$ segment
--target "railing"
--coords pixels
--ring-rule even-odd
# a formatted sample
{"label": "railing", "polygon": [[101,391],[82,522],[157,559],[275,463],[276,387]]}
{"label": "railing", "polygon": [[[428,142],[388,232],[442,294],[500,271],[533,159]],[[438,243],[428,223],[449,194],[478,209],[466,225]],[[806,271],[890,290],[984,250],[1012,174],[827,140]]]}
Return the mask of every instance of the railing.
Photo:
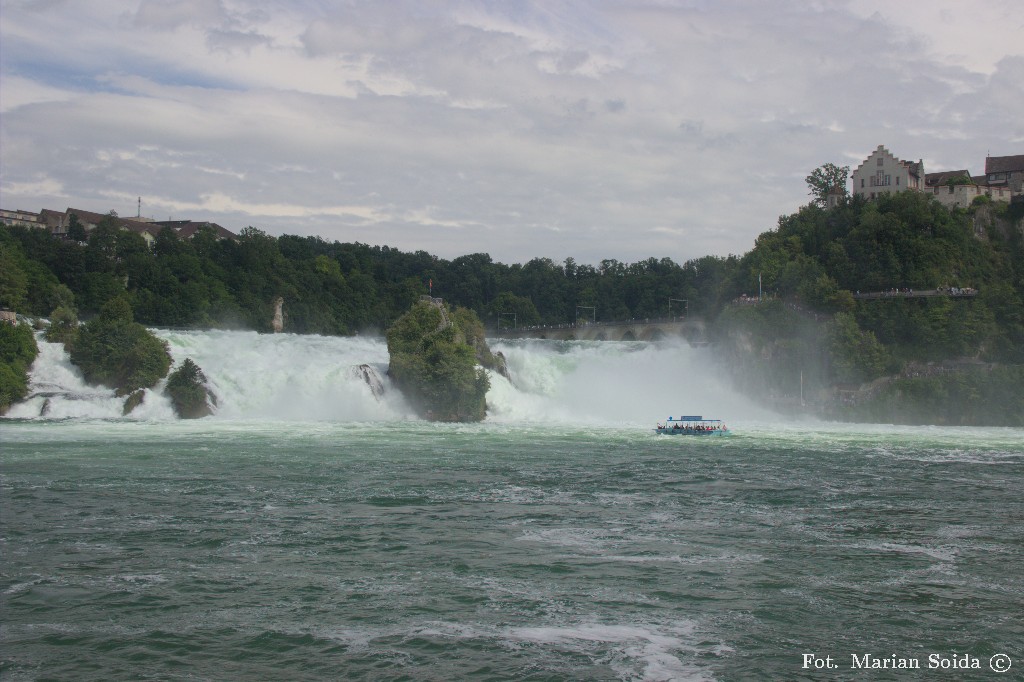
{"label": "railing", "polygon": [[927,290],[899,289],[893,289],[885,291],[862,293],[858,291],[852,295],[854,299],[867,300],[899,298],[955,297],[974,297],[978,294],[977,290],[972,288],[943,287],[936,289]]}
{"label": "railing", "polygon": [[581,323],[566,323],[543,325],[520,326],[513,329],[507,327],[493,330],[497,332],[517,332],[536,331],[548,329],[577,329],[601,327],[630,326],[652,324],[682,324],[692,320],[686,316],[674,316],[672,317],[648,318],[638,318],[626,320],[580,322]]}

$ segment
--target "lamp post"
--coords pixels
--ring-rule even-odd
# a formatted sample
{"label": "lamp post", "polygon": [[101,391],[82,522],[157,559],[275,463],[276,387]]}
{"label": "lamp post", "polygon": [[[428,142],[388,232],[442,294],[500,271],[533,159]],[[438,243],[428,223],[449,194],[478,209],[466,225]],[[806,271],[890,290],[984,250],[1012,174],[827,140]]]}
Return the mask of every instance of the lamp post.
{"label": "lamp post", "polygon": [[596,306],[582,306],[576,305],[576,324],[579,325],[580,314],[580,310],[588,310],[588,309],[592,311],[592,323],[596,323]]}
{"label": "lamp post", "polygon": [[668,315],[671,319],[672,316],[671,311],[673,302],[683,302],[683,316],[684,318],[688,317],[688,299],[683,299],[669,298]]}

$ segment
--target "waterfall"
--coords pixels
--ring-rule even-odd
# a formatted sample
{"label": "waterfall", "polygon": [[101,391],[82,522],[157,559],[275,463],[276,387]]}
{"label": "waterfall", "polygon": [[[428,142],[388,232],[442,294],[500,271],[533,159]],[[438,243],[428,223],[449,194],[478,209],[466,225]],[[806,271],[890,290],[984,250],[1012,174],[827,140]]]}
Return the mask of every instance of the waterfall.
{"label": "waterfall", "polygon": [[[492,342],[492,350],[504,354],[512,381],[491,371],[487,421],[580,423],[585,425],[632,424],[650,426],[672,414],[691,413],[732,420],[740,409],[747,415],[758,410],[730,389],[715,371],[708,349],[695,349],[683,344],[653,344],[634,342],[570,342],[523,340]],[[415,419],[414,412],[387,378],[388,353],[384,340],[376,337],[333,337],[229,331],[181,331],[153,329],[168,344],[175,366],[190,358],[200,366],[219,402],[213,419],[304,421],[387,421]],[[144,403],[127,417],[122,417],[123,400],[107,388],[87,386],[61,346],[39,340],[40,354],[30,371],[30,397],[10,409],[7,418],[95,418],[157,420],[176,418],[161,384],[146,392]]]}

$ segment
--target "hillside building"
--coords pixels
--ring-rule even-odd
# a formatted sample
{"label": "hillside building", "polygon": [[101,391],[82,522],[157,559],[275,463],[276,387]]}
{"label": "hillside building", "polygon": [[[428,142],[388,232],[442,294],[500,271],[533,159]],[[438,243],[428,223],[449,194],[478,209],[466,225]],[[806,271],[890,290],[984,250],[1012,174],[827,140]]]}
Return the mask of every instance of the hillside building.
{"label": "hillside building", "polygon": [[1015,194],[1021,194],[1024,190],[1024,155],[994,157],[990,156],[986,157],[985,170],[987,185],[991,187],[1005,187],[1009,189]]}
{"label": "hillside building", "polygon": [[121,229],[138,233],[151,247],[162,229],[172,229],[182,239],[190,239],[200,228],[207,227],[212,229],[220,239],[237,239],[237,235],[215,223],[186,220],[172,221],[157,221],[146,218],[125,218],[68,207],[64,212],[43,208],[38,214],[25,211],[13,211],[0,209],[0,218],[5,225],[21,225],[45,229],[58,238],[66,239],[74,215],[87,234],[93,231],[103,219],[113,217],[117,226]]}
{"label": "hillside building", "polygon": [[905,161],[897,158],[881,144],[877,149],[852,172],[853,186],[853,195],[873,199],[883,193],[900,192],[910,190],[919,190],[923,188],[925,175],[923,160],[917,162]]}
{"label": "hillside building", "polygon": [[40,227],[40,217],[38,213],[20,210],[12,210],[0,209],[0,223],[11,226]]}
{"label": "hillside building", "polygon": [[930,195],[948,208],[967,208],[978,196],[986,196],[995,201],[1008,203],[1024,195],[1021,186],[1024,181],[1024,155],[997,157],[986,157],[986,175],[972,176],[967,168],[925,174],[923,160],[913,162],[901,160],[890,153],[882,144],[852,173],[853,185],[853,195],[873,199],[884,193],[907,191],[919,191]]}

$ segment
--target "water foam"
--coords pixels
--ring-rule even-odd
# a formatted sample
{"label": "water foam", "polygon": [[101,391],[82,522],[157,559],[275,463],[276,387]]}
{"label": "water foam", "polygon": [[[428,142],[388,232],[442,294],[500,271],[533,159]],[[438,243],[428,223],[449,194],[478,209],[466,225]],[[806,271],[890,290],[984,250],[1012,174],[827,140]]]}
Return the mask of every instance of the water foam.
{"label": "water foam", "polygon": [[[734,418],[738,409],[757,410],[728,388],[713,368],[707,351],[680,345],[602,342],[496,341],[492,349],[505,353],[512,381],[492,372],[488,403],[488,422],[522,424],[530,422],[616,427],[650,426],[671,414],[702,413],[713,418]],[[180,331],[155,329],[154,333],[168,344],[175,367],[189,357],[201,367],[219,401],[214,419],[251,421],[370,422],[415,419],[413,410],[387,379],[388,352],[383,339],[368,337],[331,337],[284,334],[271,335],[240,331]],[[31,369],[30,399],[12,408],[8,416],[22,418],[120,418],[124,401],[109,389],[87,385],[60,345],[39,340],[41,353]],[[174,420],[174,413],[160,385],[146,392],[144,403],[129,416],[136,420]],[[366,366],[382,380],[384,395],[376,396],[356,367]]]}

